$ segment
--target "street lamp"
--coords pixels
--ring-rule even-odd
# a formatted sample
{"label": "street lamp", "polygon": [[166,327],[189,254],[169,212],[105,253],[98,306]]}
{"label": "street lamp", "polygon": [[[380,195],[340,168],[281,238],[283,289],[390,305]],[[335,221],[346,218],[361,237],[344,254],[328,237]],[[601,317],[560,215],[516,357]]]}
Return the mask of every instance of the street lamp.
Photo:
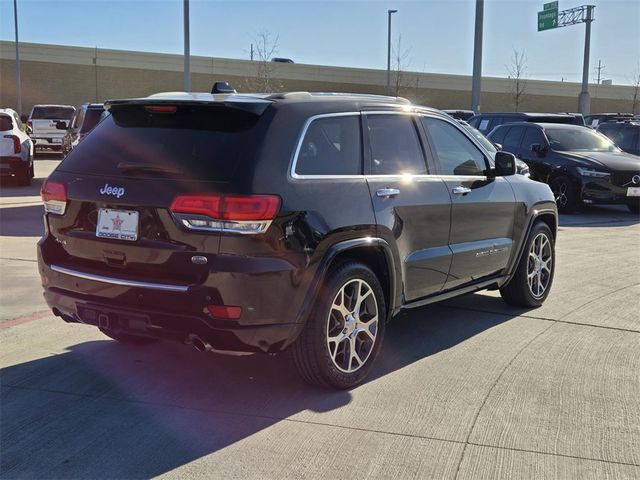
{"label": "street lamp", "polygon": [[21,84],[21,75],[19,53],[18,23],[17,0],[14,0],[14,14],[15,36],[16,63],[16,82],[17,104],[17,112],[21,117],[22,111]]}
{"label": "street lamp", "polygon": [[386,94],[390,95],[391,92],[390,87],[390,81],[391,59],[391,15],[399,10],[393,10],[389,9],[388,12],[388,40],[387,71]]}
{"label": "street lamp", "polygon": [[189,19],[189,0],[184,0],[183,5],[184,36],[184,92],[191,92],[191,84],[190,61],[190,42]]}

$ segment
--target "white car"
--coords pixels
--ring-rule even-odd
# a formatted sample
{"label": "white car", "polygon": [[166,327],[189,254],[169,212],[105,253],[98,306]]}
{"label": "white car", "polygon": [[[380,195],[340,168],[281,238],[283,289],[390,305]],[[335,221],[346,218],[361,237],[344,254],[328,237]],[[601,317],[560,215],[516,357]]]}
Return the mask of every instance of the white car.
{"label": "white car", "polygon": [[63,138],[76,109],[72,106],[66,105],[34,105],[28,119],[27,125],[32,129],[31,137],[36,148],[51,148],[55,150],[62,150]]}
{"label": "white car", "polygon": [[25,186],[29,186],[34,175],[34,168],[33,161],[34,145],[28,134],[29,127],[25,127],[18,115],[13,109],[0,109],[0,175],[5,176],[15,176],[19,184]]}

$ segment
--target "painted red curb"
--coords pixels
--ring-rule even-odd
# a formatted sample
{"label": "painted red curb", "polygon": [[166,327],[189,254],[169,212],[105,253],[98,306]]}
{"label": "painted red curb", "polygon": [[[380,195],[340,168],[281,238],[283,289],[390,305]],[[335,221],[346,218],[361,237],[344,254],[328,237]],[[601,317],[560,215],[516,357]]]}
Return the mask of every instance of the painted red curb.
{"label": "painted red curb", "polygon": [[53,313],[49,310],[32,313],[28,315],[20,317],[0,323],[0,330],[8,328],[17,325],[44,318],[49,316],[53,316]]}

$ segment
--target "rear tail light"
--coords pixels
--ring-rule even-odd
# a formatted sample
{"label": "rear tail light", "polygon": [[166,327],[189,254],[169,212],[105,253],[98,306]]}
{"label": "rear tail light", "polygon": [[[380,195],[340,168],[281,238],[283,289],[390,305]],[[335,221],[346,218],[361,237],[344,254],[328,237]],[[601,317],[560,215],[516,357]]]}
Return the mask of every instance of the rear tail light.
{"label": "rear tail light", "polygon": [[236,319],[240,318],[242,312],[242,308],[238,306],[214,305],[208,305],[207,308],[208,312],[214,317],[225,319]]}
{"label": "rear tail light", "polygon": [[159,106],[149,106],[145,107],[146,110],[151,113],[162,113],[171,114],[176,113],[178,107],[174,106],[167,106],[161,105]]}
{"label": "rear tail light", "polygon": [[211,231],[218,231],[245,234],[255,234],[265,232],[280,209],[280,197],[273,195],[182,195],[175,198],[171,205],[170,210],[182,224],[189,230]]}
{"label": "rear tail light", "polygon": [[18,136],[14,135],[4,135],[4,138],[7,138],[12,140],[13,142],[13,146],[15,154],[17,154],[21,152],[22,148],[20,140]]}
{"label": "rear tail light", "polygon": [[51,181],[47,179],[44,183],[41,190],[41,195],[44,206],[45,212],[59,215],[63,215],[65,213],[67,201],[67,189],[65,184]]}

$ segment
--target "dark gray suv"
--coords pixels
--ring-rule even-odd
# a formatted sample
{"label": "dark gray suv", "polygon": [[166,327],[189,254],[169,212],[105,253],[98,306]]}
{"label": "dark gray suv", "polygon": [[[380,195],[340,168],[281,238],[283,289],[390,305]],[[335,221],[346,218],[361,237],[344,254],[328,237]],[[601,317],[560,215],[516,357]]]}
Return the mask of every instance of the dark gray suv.
{"label": "dark gray suv", "polygon": [[207,94],[158,94],[150,97],[106,102],[110,114],[66,157],[43,185],[42,194],[46,212],[46,232],[39,244],[39,265],[45,297],[53,312],[66,321],[95,325],[115,340],[136,344],[165,339],[187,343],[199,350],[230,353],[282,352],[289,349],[300,374],[311,383],[345,389],[364,381],[382,345],[386,323],[401,311],[483,289],[499,289],[507,303],[530,308],[543,304],[553,283],[557,215],[555,200],[548,186],[515,174],[515,157],[499,151],[493,160],[473,136],[446,114],[386,96],[298,93],[271,95]]}

